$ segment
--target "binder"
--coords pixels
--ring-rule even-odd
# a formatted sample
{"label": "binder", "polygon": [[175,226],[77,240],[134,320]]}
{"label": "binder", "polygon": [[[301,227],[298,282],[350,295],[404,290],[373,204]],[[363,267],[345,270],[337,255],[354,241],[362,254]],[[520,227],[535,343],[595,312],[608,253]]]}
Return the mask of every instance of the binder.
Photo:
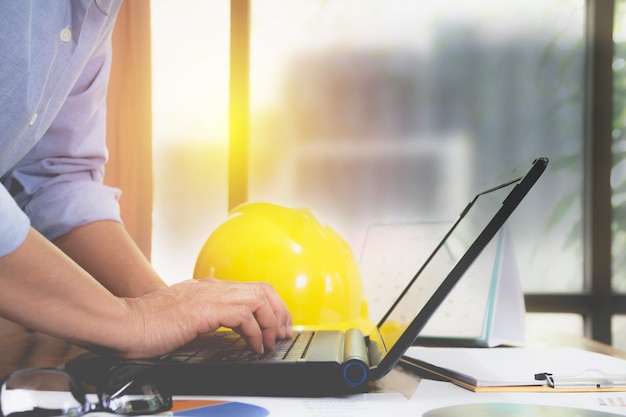
{"label": "binder", "polygon": [[403,366],[426,372],[434,376],[475,392],[576,392],[615,391],[626,392],[626,360],[602,354],[569,347],[555,348],[453,348],[411,347],[400,362]]}

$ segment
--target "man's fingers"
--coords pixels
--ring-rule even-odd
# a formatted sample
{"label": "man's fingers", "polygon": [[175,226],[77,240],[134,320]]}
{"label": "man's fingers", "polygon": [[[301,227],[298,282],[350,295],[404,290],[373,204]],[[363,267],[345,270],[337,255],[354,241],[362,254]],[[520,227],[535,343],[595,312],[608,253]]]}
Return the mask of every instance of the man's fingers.
{"label": "man's fingers", "polygon": [[[213,300],[221,305],[228,305],[237,306],[247,309],[247,318],[241,320],[241,324],[231,323],[224,322],[220,324],[230,328],[239,327],[242,334],[246,339],[252,337],[253,341],[255,336],[248,333],[248,329],[256,328],[261,333],[260,338],[264,347],[270,350],[274,348],[276,339],[279,332],[279,324],[275,313],[267,298],[265,291],[258,285],[237,284],[227,283],[216,284],[225,291],[216,291],[212,296]],[[246,321],[254,322],[252,324]]]}
{"label": "man's fingers", "polygon": [[263,282],[261,286],[276,317],[278,328],[278,332],[277,336],[282,339],[291,338],[292,336],[292,324],[291,315],[284,302],[271,284]]}
{"label": "man's fingers", "polygon": [[239,286],[258,287],[262,289],[265,296],[273,311],[277,324],[277,336],[280,338],[292,338],[292,317],[285,303],[275,289],[270,283],[263,282],[234,283],[231,281],[226,281],[211,277],[196,280],[198,281],[210,284],[221,285],[229,287]]}
{"label": "man's fingers", "polygon": [[234,329],[242,336],[250,348],[256,353],[263,354],[265,350],[264,336],[262,331],[250,310],[246,306],[228,304],[226,305],[215,305],[215,310],[207,313],[215,316],[222,316],[216,317],[222,326]]}

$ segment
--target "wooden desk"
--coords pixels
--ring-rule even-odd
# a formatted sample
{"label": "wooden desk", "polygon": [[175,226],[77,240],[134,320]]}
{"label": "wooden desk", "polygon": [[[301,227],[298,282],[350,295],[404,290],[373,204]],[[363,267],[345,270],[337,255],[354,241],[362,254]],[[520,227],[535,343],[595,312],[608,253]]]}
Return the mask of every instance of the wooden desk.
{"label": "wooden desk", "polygon": [[[0,337],[0,378],[15,370],[31,367],[53,367],[62,366],[67,361],[87,351],[69,343],[46,335],[36,333],[24,332]],[[551,333],[543,335],[529,335],[527,346],[541,347],[569,346],[619,357],[626,359],[626,353],[595,341],[577,336],[566,334]],[[396,367],[386,376],[372,385],[372,392],[389,392],[402,393],[405,397],[410,398],[419,384],[421,378],[412,371],[406,370],[400,367]]]}
{"label": "wooden desk", "polygon": [[85,350],[66,342],[43,334],[27,332],[22,332],[3,336],[0,340],[0,376],[2,377],[11,372],[19,369],[31,367],[51,367],[62,366],[66,361],[75,357],[85,352]]}

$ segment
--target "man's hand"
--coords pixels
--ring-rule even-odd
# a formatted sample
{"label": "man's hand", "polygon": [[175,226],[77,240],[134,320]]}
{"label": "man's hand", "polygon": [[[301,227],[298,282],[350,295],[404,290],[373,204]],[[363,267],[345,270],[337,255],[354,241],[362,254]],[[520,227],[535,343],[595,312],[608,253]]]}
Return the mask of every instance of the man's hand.
{"label": "man's hand", "polygon": [[252,349],[258,353],[273,349],[276,339],[283,339],[292,337],[291,316],[284,303],[271,285],[267,283],[242,283],[206,278],[206,279],[185,281],[167,288],[160,289],[142,297],[125,299],[130,309],[129,324],[137,336],[130,340],[128,349],[119,353],[127,357],[145,357],[158,356],[169,352],[191,341],[199,335],[213,332],[222,327],[231,328],[242,335]]}
{"label": "man's hand", "polygon": [[[32,228],[23,244],[13,252],[0,258],[0,315],[34,330],[71,341],[79,345],[112,351],[124,356],[135,358],[160,356],[190,342],[199,335],[213,332],[222,326],[232,328],[243,336],[253,350],[260,353],[274,347],[276,339],[292,337],[291,316],[282,300],[271,285],[266,283],[238,283],[214,279],[190,280],[168,287],[158,277],[147,261],[118,228],[109,221],[96,226],[86,227],[59,240],[58,248]],[[108,231],[107,237],[99,240],[92,237],[94,231]],[[106,289],[90,273],[114,287],[114,293]],[[97,260],[85,258],[86,253],[101,257]],[[68,253],[76,257],[76,262],[68,257]],[[105,249],[97,242],[106,242]]]}

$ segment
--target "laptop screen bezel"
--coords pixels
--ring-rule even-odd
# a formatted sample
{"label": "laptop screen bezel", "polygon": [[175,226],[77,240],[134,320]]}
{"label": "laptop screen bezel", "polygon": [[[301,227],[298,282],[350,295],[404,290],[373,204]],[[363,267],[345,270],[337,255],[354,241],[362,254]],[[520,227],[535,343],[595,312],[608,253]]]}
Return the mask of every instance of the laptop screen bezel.
{"label": "laptop screen bezel", "polygon": [[377,379],[383,376],[392,369],[415,340],[437,308],[475,260],[498,232],[512,213],[534,185],[545,170],[549,158],[541,157],[533,160],[530,169],[519,178],[519,170],[514,170],[513,175],[518,177],[513,180],[509,179],[494,187],[490,187],[486,190],[477,194],[461,213],[458,219],[444,237],[441,242],[414,276],[393,305],[389,309],[373,330],[369,337],[370,340],[383,340],[381,328],[399,301],[408,291],[410,287],[418,278],[425,267],[440,247],[445,244],[446,240],[452,233],[476,200],[483,195],[508,186],[514,186],[502,202],[501,206],[482,231],[451,270],[431,297],[392,346],[379,348],[382,354],[379,364],[373,364],[371,371],[372,379]]}

